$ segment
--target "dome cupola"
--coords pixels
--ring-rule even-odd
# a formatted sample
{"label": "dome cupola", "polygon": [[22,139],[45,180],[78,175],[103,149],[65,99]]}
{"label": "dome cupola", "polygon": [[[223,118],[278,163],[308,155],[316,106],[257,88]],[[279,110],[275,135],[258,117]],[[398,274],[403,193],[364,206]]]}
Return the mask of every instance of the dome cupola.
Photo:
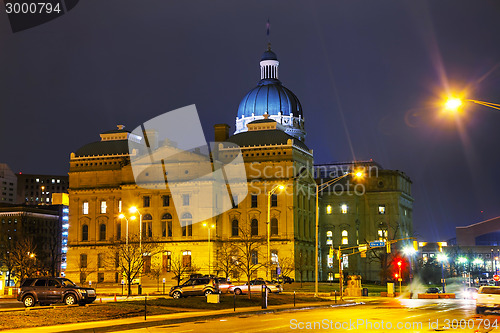
{"label": "dome cupola", "polygon": [[271,49],[271,45],[269,43],[267,50],[263,53],[260,63],[260,70],[261,78],[256,87],[249,91],[243,98],[240,103],[236,120],[236,129],[235,134],[247,131],[247,124],[255,120],[263,119],[265,115],[283,126],[285,132],[303,141],[306,134],[304,127],[304,122],[301,104],[295,94],[283,85],[279,79],[278,73],[279,63],[277,56]]}

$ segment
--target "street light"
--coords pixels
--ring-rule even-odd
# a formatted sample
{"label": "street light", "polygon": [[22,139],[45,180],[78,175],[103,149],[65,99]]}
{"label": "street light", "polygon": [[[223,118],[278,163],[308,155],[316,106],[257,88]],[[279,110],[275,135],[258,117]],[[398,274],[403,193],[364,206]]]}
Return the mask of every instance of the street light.
{"label": "street light", "polygon": [[[141,258],[143,256],[142,249],[142,215],[138,209],[134,206],[133,206],[129,208],[129,212],[133,214],[137,213],[138,215],[139,213],[139,250]],[[140,270],[139,273],[139,282],[138,286],[139,294],[143,293],[142,292],[142,284],[141,286],[142,280],[142,270]],[[135,220],[137,216],[133,215],[132,214],[131,219],[131,220]]]}
{"label": "street light", "polygon": [[397,263],[399,270],[399,275],[398,279],[399,283],[399,293],[401,297],[402,294],[402,279],[401,270],[402,262],[400,259]]}
{"label": "street light", "polygon": [[477,104],[495,109],[500,110],[500,104],[498,104],[487,102],[477,100],[469,99],[462,99],[455,97],[450,97],[444,104],[445,109],[450,111],[457,112],[460,107],[465,103],[463,102],[471,102]]}
{"label": "street light", "polygon": [[440,253],[437,257],[438,261],[441,262],[442,266],[442,278],[441,282],[442,282],[443,293],[445,293],[445,286],[444,269],[444,265],[446,261],[447,263],[448,258],[446,254]]}
{"label": "street light", "polygon": [[208,225],[207,223],[203,223],[203,226],[206,227],[207,227],[208,233],[208,267],[209,277],[211,274],[211,262],[210,264],[211,259],[211,255],[210,240],[210,233],[211,229],[215,228],[215,226],[214,224]]}
{"label": "street light", "polygon": [[[355,175],[355,177],[360,178],[364,177],[364,172],[360,170],[354,172],[346,173],[343,175],[332,179],[324,183],[320,184],[315,184],[316,188],[316,203],[315,226],[315,278],[315,297],[319,296],[318,295],[318,281],[319,277],[318,264],[319,252],[318,254],[319,238],[319,192],[322,191],[329,186],[337,181],[350,175]],[[343,285],[342,278],[340,275],[339,280],[341,292],[340,298],[342,299],[342,287]],[[339,262],[341,261],[341,257],[339,257]],[[339,274],[341,273],[339,268]]]}
{"label": "street light", "polygon": [[126,221],[126,245],[128,249],[129,233],[129,222],[125,215],[122,212],[118,217],[121,219],[125,219]]}
{"label": "street light", "polygon": [[286,187],[283,185],[276,185],[269,191],[268,192],[268,197],[267,218],[267,257],[268,267],[266,271],[266,278],[269,279],[271,267],[270,243],[271,221],[270,222],[271,197],[274,192],[279,189],[280,190],[282,190]]}

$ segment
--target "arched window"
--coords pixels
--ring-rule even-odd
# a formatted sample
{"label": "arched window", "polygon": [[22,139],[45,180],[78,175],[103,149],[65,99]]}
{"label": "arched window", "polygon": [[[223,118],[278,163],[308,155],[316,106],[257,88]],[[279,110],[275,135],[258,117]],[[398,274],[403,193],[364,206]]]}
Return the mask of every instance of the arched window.
{"label": "arched window", "polygon": [[145,214],[142,219],[143,221],[146,220],[152,220],[152,218],[151,214]]}
{"label": "arched window", "polygon": [[271,235],[278,235],[278,220],[276,218],[272,218],[271,221]]}
{"label": "arched window", "polygon": [[348,244],[348,231],[346,230],[342,230],[342,243],[343,245]]}
{"label": "arched window", "polygon": [[88,241],[88,225],[86,224],[85,223],[82,227],[82,241]]}
{"label": "arched window", "polygon": [[99,240],[102,241],[106,240],[106,225],[104,224],[100,224],[99,231]]}
{"label": "arched window", "polygon": [[239,226],[238,219],[237,221],[236,219],[232,221],[232,236],[238,236],[239,232]]}
{"label": "arched window", "polygon": [[258,221],[256,219],[252,219],[251,224],[251,235],[254,236],[258,236],[259,232],[258,234]]}
{"label": "arched window", "polygon": [[165,213],[162,217],[161,226],[162,224],[162,237],[172,237],[173,232],[172,231],[172,215],[169,213]]}
{"label": "arched window", "polygon": [[182,232],[182,236],[186,237],[187,236],[192,236],[192,215],[189,213],[184,213],[182,216],[181,220]]}

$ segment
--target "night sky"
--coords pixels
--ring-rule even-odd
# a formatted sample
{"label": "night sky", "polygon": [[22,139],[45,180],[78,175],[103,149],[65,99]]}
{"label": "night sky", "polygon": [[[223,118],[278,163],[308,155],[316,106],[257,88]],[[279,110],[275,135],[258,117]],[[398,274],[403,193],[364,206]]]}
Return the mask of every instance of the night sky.
{"label": "night sky", "polygon": [[313,149],[316,163],[373,159],[385,168],[403,170],[413,180],[414,224],[418,239],[436,241],[455,237],[455,226],[470,224],[500,215],[499,174],[500,111],[469,104],[460,117],[444,117],[438,104],[447,91],[465,92],[467,98],[500,103],[500,2],[496,0],[384,1],[175,1],[84,0],[62,17],[32,29],[12,34],[5,11],[0,12],[0,162],[8,163],[14,172],[53,174],[66,174],[69,168],[69,155],[84,144],[99,140],[99,133],[123,124],[130,130],[153,117],[183,106],[196,104],[208,141],[213,138],[213,123],[229,123],[233,129],[240,99],[260,80],[259,61],[267,43],[265,24],[269,16],[271,24],[271,42],[280,62],[280,80],[302,101],[307,133],[306,144]]}

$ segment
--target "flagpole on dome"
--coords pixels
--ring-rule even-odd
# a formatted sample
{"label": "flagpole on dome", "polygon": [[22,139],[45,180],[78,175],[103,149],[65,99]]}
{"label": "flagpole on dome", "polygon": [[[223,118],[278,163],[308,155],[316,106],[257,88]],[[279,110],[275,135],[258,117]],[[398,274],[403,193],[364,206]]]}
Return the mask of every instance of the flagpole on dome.
{"label": "flagpole on dome", "polygon": [[266,32],[267,38],[268,50],[271,50],[270,33],[270,22],[269,17],[266,24]]}

